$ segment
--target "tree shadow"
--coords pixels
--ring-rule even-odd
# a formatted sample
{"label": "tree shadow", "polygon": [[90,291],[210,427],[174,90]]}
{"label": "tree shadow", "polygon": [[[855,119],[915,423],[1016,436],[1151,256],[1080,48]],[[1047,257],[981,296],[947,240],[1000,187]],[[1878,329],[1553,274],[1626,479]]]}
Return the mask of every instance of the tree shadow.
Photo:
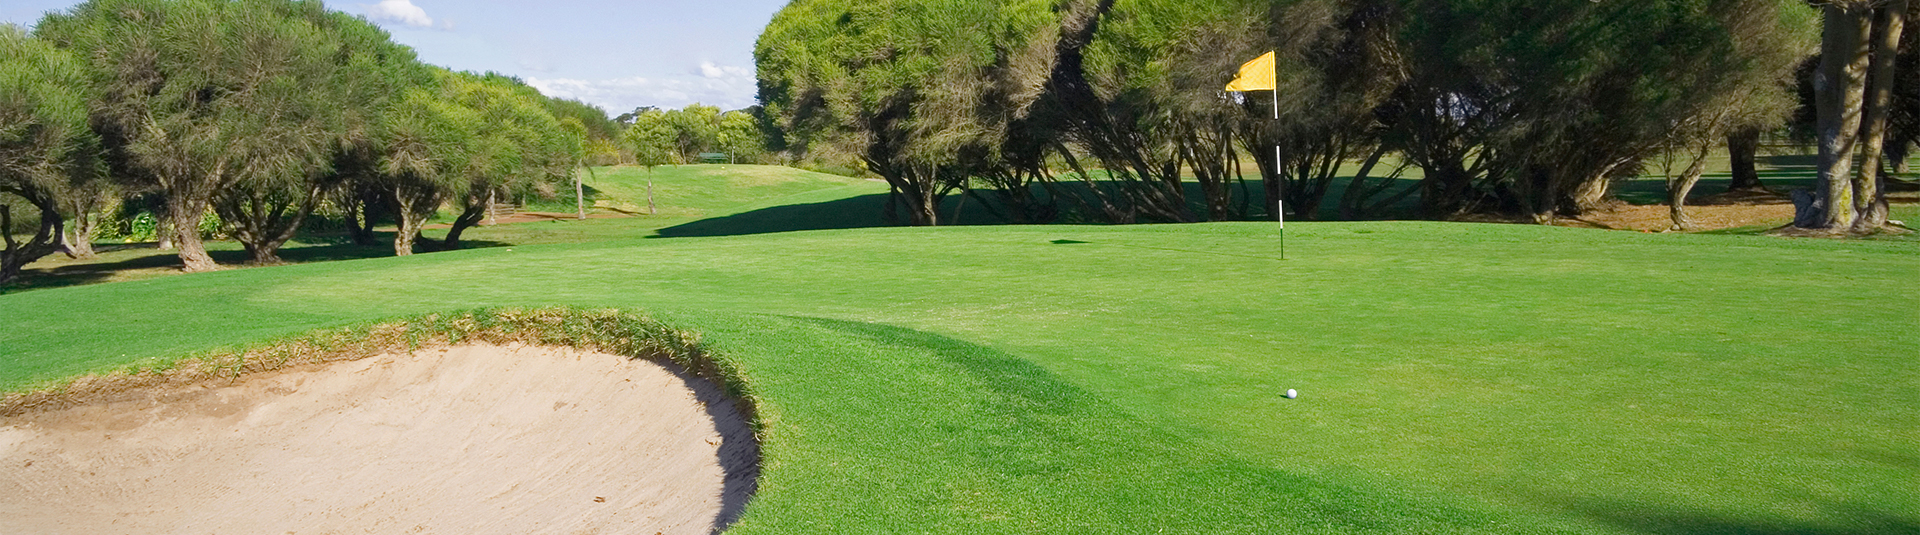
{"label": "tree shadow", "polygon": [[657,230],[660,237],[704,237],[759,234],[795,231],[862,228],[890,226],[882,217],[888,195],[874,194],[816,203],[773,206],[725,216],[699,220]]}
{"label": "tree shadow", "polygon": [[1586,501],[1570,506],[1573,511],[1607,524],[1635,532],[1651,535],[1920,535],[1920,520],[1910,513],[1904,514],[1845,504],[1822,504],[1818,507],[1834,518],[1845,519],[1844,525],[1772,521],[1755,518],[1737,518],[1712,512],[1603,501]]}
{"label": "tree shadow", "polygon": [[[99,244],[96,251],[102,254],[127,253],[133,256],[117,260],[85,261],[53,265],[29,266],[14,280],[0,286],[0,295],[25,291],[68,287],[115,281],[130,272],[181,270],[184,266],[175,250],[159,250],[154,242],[129,244]],[[344,235],[301,236],[292,246],[278,250],[278,256],[288,264],[352,260],[394,256],[391,232],[376,233],[377,245],[357,245]],[[268,267],[249,264],[250,258],[244,250],[218,249],[208,251],[209,256],[225,268]],[[513,246],[505,242],[463,239],[461,249],[472,249]],[[423,248],[422,253],[439,252]]]}

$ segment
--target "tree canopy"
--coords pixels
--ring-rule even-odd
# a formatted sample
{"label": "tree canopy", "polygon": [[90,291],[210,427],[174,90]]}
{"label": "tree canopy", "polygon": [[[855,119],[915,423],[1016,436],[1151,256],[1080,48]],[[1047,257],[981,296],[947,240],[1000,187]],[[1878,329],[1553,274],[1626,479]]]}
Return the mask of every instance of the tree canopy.
{"label": "tree canopy", "polygon": [[[1445,217],[1467,212],[1504,212],[1545,221],[1599,207],[1613,178],[1638,174],[1654,155],[1753,125],[1776,124],[1792,103],[1785,75],[1812,51],[1814,11],[1791,0],[1661,0],[1644,2],[1372,0],[1063,0],[1058,2],[834,1],[795,1],[777,15],[756,44],[762,103],[795,154],[854,154],[893,185],[897,205],[909,208],[911,224],[933,224],[939,197],[983,182],[1011,206],[1039,186],[1090,216],[1115,222],[1226,219],[1251,216],[1247,193],[1234,191],[1243,151],[1259,164],[1267,201],[1282,200],[1312,219],[1345,161],[1363,162],[1339,204],[1349,218],[1415,194],[1430,216]],[[1227,95],[1221,90],[1242,62],[1267,52],[1278,56],[1279,94]],[[1390,193],[1399,171],[1369,175],[1389,152],[1425,171],[1419,187]],[[1198,180],[1205,212],[1194,213],[1184,182]],[[1082,187],[1055,188],[1062,163]]]}
{"label": "tree canopy", "polygon": [[0,249],[0,283],[15,277],[22,266],[57,251],[64,221],[60,209],[60,200],[85,183],[101,180],[98,140],[87,124],[86,72],[72,56],[46,42],[28,37],[22,29],[11,25],[0,25],[0,193],[10,194],[39,210],[36,231],[22,243],[14,238],[12,205],[0,204],[0,234],[4,234],[4,249]]}
{"label": "tree canopy", "polygon": [[[326,10],[320,2],[295,0],[93,0],[65,13],[48,14],[35,33],[85,58],[92,76],[93,126],[100,132],[119,174],[160,191],[167,198],[167,214],[175,229],[195,229],[211,207],[240,223],[235,233],[259,261],[276,261],[273,252],[312,207],[320,187],[313,181],[330,173],[336,154],[368,131],[374,105],[389,89],[385,80],[397,66],[412,62],[411,52],[390,43],[385,33],[356,17]],[[216,268],[195,232],[177,232],[182,259],[190,271]]]}

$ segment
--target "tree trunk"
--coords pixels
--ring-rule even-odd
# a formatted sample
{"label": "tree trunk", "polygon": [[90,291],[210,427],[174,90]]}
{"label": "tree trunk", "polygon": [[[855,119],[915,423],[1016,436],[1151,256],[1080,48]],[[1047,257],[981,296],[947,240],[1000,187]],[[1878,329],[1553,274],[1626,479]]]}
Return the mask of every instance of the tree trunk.
{"label": "tree trunk", "polygon": [[1885,156],[1888,162],[1887,167],[1889,172],[1897,174],[1905,174],[1911,172],[1909,157],[1915,144],[1899,140],[1896,145],[1890,145],[1886,147]]}
{"label": "tree trunk", "polygon": [[[498,224],[495,212],[496,198],[495,192],[489,190],[486,201],[485,216],[486,224],[490,226]],[[458,234],[450,233],[451,238]],[[459,228],[456,221],[456,229],[460,229]],[[448,248],[457,248],[457,246]]]}
{"label": "tree trunk", "polygon": [[168,214],[158,214],[155,219],[154,230],[156,243],[156,247],[160,250],[175,250],[175,243],[174,245],[175,236],[173,230],[173,224]]}
{"label": "tree trunk", "polygon": [[1574,203],[1578,210],[1583,213],[1601,208],[1609,196],[1612,179],[1608,176],[1613,168],[1609,167],[1602,172],[1582,182],[1575,188]]}
{"label": "tree trunk", "polygon": [[249,254],[249,263],[255,265],[275,265],[285,263],[277,255],[277,251],[295,235],[304,221],[317,207],[323,196],[323,185],[311,184],[296,198],[287,198],[265,193],[243,194],[232,194],[225,196],[214,206],[233,230],[232,237],[241,243]]}
{"label": "tree trunk", "polygon": [[910,226],[936,226],[939,221],[937,209],[940,197],[937,193],[938,170],[936,166],[910,165],[891,167],[870,164],[871,169],[890,171],[881,175],[889,182],[892,197],[905,210],[906,224]]}
{"label": "tree trunk", "polygon": [[98,257],[91,241],[97,226],[97,219],[84,212],[75,214],[73,223],[61,235],[62,247],[70,257],[78,259],[93,259]]}
{"label": "tree trunk", "polygon": [[185,192],[184,194],[170,194],[167,202],[168,212],[167,217],[171,223],[172,235],[185,272],[206,272],[220,269],[220,265],[210,257],[199,234],[199,226],[205,216],[210,200]]}
{"label": "tree trunk", "polygon": [[394,242],[396,256],[412,256],[422,227],[434,208],[426,205],[435,204],[431,196],[411,196],[405,187],[395,187],[393,191],[395,204],[397,209],[396,218],[397,231]]}
{"label": "tree trunk", "polygon": [[419,222],[410,217],[402,216],[397,231],[394,244],[396,256],[409,256],[414,254],[416,239],[419,235]]}
{"label": "tree trunk", "polygon": [[119,192],[112,188],[97,183],[69,190],[59,201],[64,212],[72,214],[71,220],[59,237],[63,250],[68,256],[78,259],[92,259],[97,257],[92,241],[97,235],[101,222],[101,214],[116,210],[120,203]]}
{"label": "tree trunk", "polygon": [[1732,177],[1727,191],[1764,191],[1757,172],[1756,160],[1759,140],[1761,133],[1759,129],[1744,129],[1728,135],[1728,148],[1732,170]]}
{"label": "tree trunk", "polygon": [[0,283],[7,282],[18,276],[24,266],[59,250],[58,242],[65,229],[56,204],[50,197],[33,195],[27,191],[9,191],[33,204],[41,211],[39,228],[35,235],[24,244],[16,241],[11,231],[12,225],[11,206],[0,204],[0,242],[5,246],[0,251]]}
{"label": "tree trunk", "polygon": [[1872,57],[1867,73],[1867,85],[1864,104],[1860,167],[1853,184],[1856,216],[1852,229],[1856,232],[1868,232],[1879,229],[1887,224],[1889,208],[1880,171],[1894,86],[1895,68],[1908,0],[1894,0],[1879,9],[1874,18],[1871,41]]}
{"label": "tree trunk", "polygon": [[[484,205],[468,205],[462,214],[454,220],[448,233],[441,243],[441,247],[446,250],[456,250],[460,248],[460,242],[463,232],[469,228],[480,224],[488,215],[491,211],[491,203]],[[493,196],[489,194],[489,201]]]}
{"label": "tree trunk", "polygon": [[343,202],[346,214],[346,226],[351,239],[355,245],[370,246],[377,244],[373,230],[375,205],[378,197],[372,188],[355,188],[361,190],[350,192],[343,196]]}
{"label": "tree trunk", "polygon": [[1820,60],[1814,78],[1817,114],[1816,126],[1819,143],[1817,197],[1811,208],[1821,211],[1821,217],[1813,218],[1822,228],[1842,230],[1851,229],[1856,219],[1852,165],[1860,129],[1862,103],[1870,49],[1867,39],[1871,21],[1869,9],[1852,9],[1831,3],[1823,6],[1824,18]]}
{"label": "tree trunk", "polygon": [[1667,185],[1669,194],[1671,226],[1669,230],[1678,231],[1692,230],[1694,227],[1685,212],[1685,202],[1689,194],[1704,172],[1704,166],[1708,148],[1704,146],[1695,155],[1691,163],[1681,176],[1676,178],[1670,178]]}
{"label": "tree trunk", "polygon": [[348,195],[342,203],[344,225],[349,235],[351,242],[356,245],[366,245],[367,237],[363,231],[362,221],[365,219],[362,213],[364,206],[357,195]]}
{"label": "tree trunk", "polygon": [[[581,179],[576,171],[575,175],[576,195],[576,203],[578,214],[578,219],[583,220],[587,219],[584,207],[584,187]],[[592,171],[588,167],[589,172]]]}

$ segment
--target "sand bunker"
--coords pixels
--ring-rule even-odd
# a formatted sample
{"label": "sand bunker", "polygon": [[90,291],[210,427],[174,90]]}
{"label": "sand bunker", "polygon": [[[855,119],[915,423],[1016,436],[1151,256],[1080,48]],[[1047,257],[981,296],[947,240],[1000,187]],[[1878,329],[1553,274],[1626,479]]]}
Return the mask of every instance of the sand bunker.
{"label": "sand bunker", "polygon": [[328,364],[251,376],[238,383],[144,391],[138,401],[101,404],[0,419],[0,533],[709,533],[735,519],[753,489],[758,449],[735,407],[709,383],[659,364],[599,353],[544,348],[472,346]]}

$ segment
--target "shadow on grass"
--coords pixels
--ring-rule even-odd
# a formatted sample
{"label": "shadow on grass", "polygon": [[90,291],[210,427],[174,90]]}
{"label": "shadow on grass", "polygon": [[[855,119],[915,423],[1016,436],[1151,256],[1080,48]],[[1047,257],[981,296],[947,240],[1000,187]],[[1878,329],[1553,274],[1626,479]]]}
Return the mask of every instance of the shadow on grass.
{"label": "shadow on grass", "polygon": [[1820,507],[1831,517],[1846,519],[1845,525],[1819,524],[1799,522],[1770,522],[1753,519],[1733,518],[1708,512],[1600,502],[1579,504],[1574,509],[1604,523],[1635,532],[1651,535],[1920,535],[1920,518],[1867,508],[1842,505],[1825,505]]}
{"label": "shadow on grass", "polygon": [[[133,272],[176,271],[184,267],[175,250],[159,250],[156,244],[150,242],[131,244],[100,244],[96,252],[107,255],[132,255],[121,259],[77,262],[43,267],[27,267],[16,280],[0,286],[0,295],[25,291],[67,287],[115,281]],[[281,249],[277,255],[288,264],[350,260],[394,256],[391,232],[376,233],[378,245],[355,245],[345,236],[303,236],[290,246]],[[248,264],[250,258],[243,249],[213,249],[207,253],[217,262],[227,268],[263,267]],[[462,250],[513,245],[509,243],[467,239],[462,241]]]}
{"label": "shadow on grass", "polygon": [[853,197],[818,203],[773,206],[726,216],[704,219],[660,229],[657,234],[662,237],[703,237],[759,234],[794,231],[861,228],[889,226],[882,216],[887,196],[882,194]]}

